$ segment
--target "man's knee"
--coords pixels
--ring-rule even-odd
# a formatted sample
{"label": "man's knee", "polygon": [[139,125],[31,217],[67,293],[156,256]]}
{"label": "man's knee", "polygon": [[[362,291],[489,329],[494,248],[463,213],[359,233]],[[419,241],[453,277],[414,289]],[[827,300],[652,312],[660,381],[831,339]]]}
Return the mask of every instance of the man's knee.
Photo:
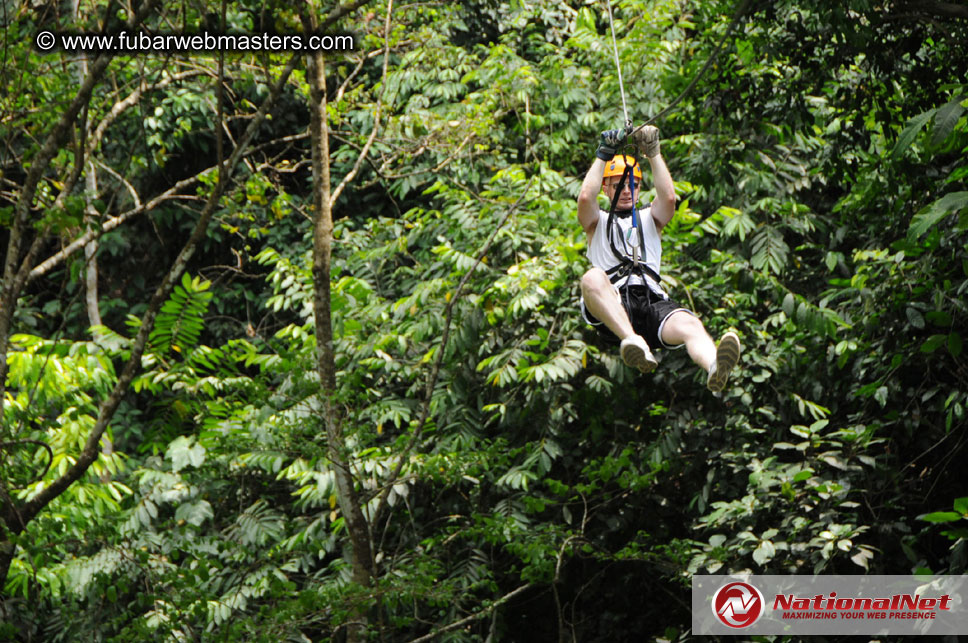
{"label": "man's knee", "polygon": [[601,295],[612,290],[612,286],[605,272],[601,268],[593,267],[584,274],[581,279],[581,287],[583,295],[587,296],[593,293]]}

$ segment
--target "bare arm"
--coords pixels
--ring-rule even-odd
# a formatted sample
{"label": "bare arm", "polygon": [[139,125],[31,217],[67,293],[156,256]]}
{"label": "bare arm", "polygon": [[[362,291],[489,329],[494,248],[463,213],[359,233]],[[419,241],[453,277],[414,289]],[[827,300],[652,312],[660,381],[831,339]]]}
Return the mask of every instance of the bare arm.
{"label": "bare arm", "polygon": [[672,179],[668,169],[661,155],[657,154],[649,159],[654,183],[656,190],[656,197],[652,204],[651,214],[659,231],[674,217],[676,206],[676,197]]}
{"label": "bare arm", "polygon": [[602,159],[596,158],[586,174],[581,186],[578,198],[578,219],[589,238],[594,234],[599,218],[599,208],[597,196],[601,189],[605,163]]}
{"label": "bare arm", "polygon": [[675,213],[676,196],[672,179],[668,169],[660,153],[659,130],[653,126],[647,125],[633,132],[631,138],[641,152],[648,157],[656,190],[656,199],[652,202],[651,214],[659,231],[672,219]]}
{"label": "bare arm", "polygon": [[624,143],[629,130],[624,129],[603,130],[596,154],[596,158],[586,174],[581,187],[578,198],[578,219],[590,240],[593,235],[599,220],[599,208],[597,200],[597,196],[602,187],[605,165],[615,154],[618,147]]}

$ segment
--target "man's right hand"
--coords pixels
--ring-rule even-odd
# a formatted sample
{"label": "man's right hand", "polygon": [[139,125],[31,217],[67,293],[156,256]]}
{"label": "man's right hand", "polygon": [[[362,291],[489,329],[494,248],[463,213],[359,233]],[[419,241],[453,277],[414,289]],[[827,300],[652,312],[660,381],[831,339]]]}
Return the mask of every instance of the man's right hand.
{"label": "man's right hand", "polygon": [[617,150],[624,142],[630,129],[610,129],[602,132],[599,146],[596,152],[597,157],[607,162],[613,158]]}

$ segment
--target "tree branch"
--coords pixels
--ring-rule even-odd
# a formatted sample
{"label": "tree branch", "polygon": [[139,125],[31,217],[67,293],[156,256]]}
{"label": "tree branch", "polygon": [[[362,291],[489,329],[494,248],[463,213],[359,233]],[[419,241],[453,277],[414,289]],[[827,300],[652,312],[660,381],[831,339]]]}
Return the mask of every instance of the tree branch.
{"label": "tree branch", "polygon": [[6,447],[24,444],[32,444],[40,446],[47,451],[48,456],[48,460],[43,470],[31,480],[27,484],[29,485],[43,479],[49,470],[54,460],[54,453],[52,447],[48,444],[40,440],[24,438],[6,441],[0,441],[0,451]]}
{"label": "tree branch", "polygon": [[[8,365],[6,355],[9,344],[10,327],[17,300],[26,282],[30,269],[30,264],[39,251],[41,235],[36,236],[26,256],[18,269],[23,238],[28,226],[29,214],[41,179],[83,107],[89,103],[93,90],[107,69],[112,57],[102,53],[90,64],[89,71],[77,93],[47,137],[44,143],[33,159],[14,208],[14,220],[8,241],[7,251],[0,288],[0,418],[3,413]],[[128,27],[133,28],[140,24],[153,9],[158,0],[148,0],[129,20]]]}
{"label": "tree branch", "polygon": [[101,161],[95,161],[96,165],[100,167],[113,177],[127,189],[137,210],[143,208],[140,196],[137,191],[128,180],[110,166]]}
{"label": "tree branch", "polygon": [[331,207],[336,201],[344,189],[356,176],[374,141],[379,130],[384,97],[386,93],[390,42],[389,40],[392,11],[392,0],[388,0],[387,7],[387,14],[384,27],[384,57],[382,71],[381,91],[375,111],[373,128],[351,171],[345,176],[330,197]]}
{"label": "tree branch", "polygon": [[510,592],[493,603],[483,610],[470,616],[438,629],[426,635],[410,641],[409,643],[426,643],[433,640],[439,636],[446,633],[460,628],[484,617],[487,616],[506,603],[534,587],[532,584],[526,584]]}
{"label": "tree branch", "polygon": [[935,2],[925,1],[901,5],[899,9],[910,11],[916,14],[926,14],[938,17],[957,19],[968,19],[968,5],[943,2]]}
{"label": "tree branch", "polygon": [[[88,230],[65,247],[33,268],[28,275],[27,284],[44,275],[85,246],[85,244],[101,235],[114,229],[133,217],[152,210],[164,202],[176,199],[196,199],[195,195],[186,195],[178,194],[179,191],[198,182],[202,176],[218,169],[217,165],[206,168],[195,175],[177,182],[171,187],[142,205],[133,187],[114,170],[105,164],[98,164],[125,185],[135,202],[135,207],[105,221],[99,230]],[[309,132],[282,137],[254,146],[245,153],[251,155],[273,145],[300,140],[307,138]]]}
{"label": "tree branch", "polygon": [[[123,112],[137,104],[146,92],[164,88],[174,82],[205,74],[200,70],[192,70],[165,77],[149,86],[144,83],[125,98],[116,102],[109,112],[103,117],[92,134],[88,138],[79,154],[80,158],[77,162],[82,167],[84,158],[90,158],[94,154],[109,126],[114,123]],[[52,207],[55,209],[62,206],[64,200],[71,192],[81,172],[74,172],[65,183],[55,200]]]}
{"label": "tree branch", "polygon": [[463,289],[486,255],[501,229],[522,203],[537,175],[536,173],[529,180],[519,197],[504,215],[476,256],[474,263],[461,279],[445,309],[445,317],[440,345],[427,382],[420,417],[408,443],[399,457],[393,471],[382,487],[377,505],[373,515],[373,522],[376,523],[385,507],[387,498],[394,484],[399,478],[410,453],[416,444],[429,417],[431,403],[449,338],[454,306],[462,294]]}
{"label": "tree branch", "polygon": [[343,99],[345,91],[348,87],[350,82],[359,74],[367,60],[378,55],[385,50],[381,49],[377,49],[361,57],[357,65],[341,84],[336,93],[335,98],[337,102]]}
{"label": "tree branch", "polygon": [[[142,320],[140,330],[132,343],[131,354],[110,395],[101,405],[96,423],[89,434],[84,447],[74,464],[62,475],[45,487],[22,508],[22,528],[48,504],[62,493],[85,473],[97,457],[101,438],[141,365],[141,359],[158,312],[185,269],[198,244],[204,236],[226,186],[231,173],[294,69],[297,58],[293,56],[260,108],[225,164],[225,170],[210,195],[191,235],[154,293]],[[5,578],[5,570],[1,570],[0,585]]]}
{"label": "tree branch", "polygon": [[371,2],[373,0],[357,0],[347,5],[341,6],[328,15],[314,30],[324,30],[336,22],[342,17]]}
{"label": "tree branch", "polygon": [[129,219],[142,213],[150,211],[165,201],[182,198],[196,198],[193,196],[176,194],[183,188],[198,182],[203,175],[217,169],[217,166],[212,166],[191,177],[178,182],[166,191],[147,202],[109,219],[97,230],[89,230],[75,239],[64,248],[33,268],[28,275],[27,283],[46,274],[70,256],[85,246],[88,242],[102,234],[114,229]]}

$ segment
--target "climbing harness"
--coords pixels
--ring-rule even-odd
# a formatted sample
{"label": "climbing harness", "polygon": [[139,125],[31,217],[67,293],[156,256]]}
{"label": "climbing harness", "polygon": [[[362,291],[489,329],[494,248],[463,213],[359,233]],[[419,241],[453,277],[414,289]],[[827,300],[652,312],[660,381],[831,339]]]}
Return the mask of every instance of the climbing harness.
{"label": "climbing harness", "polygon": [[[606,165],[605,176],[617,176],[617,166],[620,161],[624,166],[621,173],[621,177],[611,200],[606,225],[606,238],[610,249],[618,264],[605,271],[611,283],[616,284],[620,282],[627,284],[633,275],[639,276],[646,283],[644,276],[648,274],[658,285],[660,276],[646,264],[647,257],[642,255],[646,250],[643,226],[635,203],[636,195],[635,177],[637,172],[641,178],[638,161],[633,157],[623,154],[616,157]],[[621,230],[621,226],[617,225],[616,218],[621,217],[616,210],[618,201],[628,181],[633,203],[631,212],[632,224],[619,238],[623,246],[620,250],[616,242],[616,230]]]}

